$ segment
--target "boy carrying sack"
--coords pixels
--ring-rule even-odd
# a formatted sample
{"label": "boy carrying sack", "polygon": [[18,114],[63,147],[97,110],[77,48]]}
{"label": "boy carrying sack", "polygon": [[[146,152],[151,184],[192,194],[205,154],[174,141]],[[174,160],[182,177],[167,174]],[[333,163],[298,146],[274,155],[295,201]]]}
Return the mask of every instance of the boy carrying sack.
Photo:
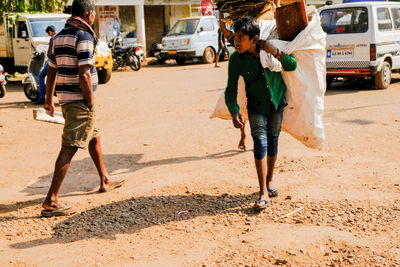
{"label": "boy carrying sack", "polygon": [[[239,128],[243,126],[244,120],[237,102],[238,80],[241,75],[244,79],[247,99],[247,107],[252,136],[254,143],[254,156],[260,190],[259,197],[254,207],[259,210],[265,209],[269,203],[269,198],[278,196],[277,188],[273,186],[272,178],[278,150],[278,140],[281,128],[284,107],[287,105],[285,97],[286,87],[280,72],[271,71],[276,65],[281,65],[284,71],[294,71],[297,66],[296,60],[293,56],[281,52],[269,42],[265,40],[259,40],[260,30],[257,22],[253,19],[249,17],[244,17],[236,20],[233,26],[235,33],[235,45],[236,51],[232,53],[229,62],[227,87],[225,91],[225,102],[232,117],[234,127]],[[271,61],[271,68],[264,68],[260,62],[260,52],[262,50],[273,57]]]}

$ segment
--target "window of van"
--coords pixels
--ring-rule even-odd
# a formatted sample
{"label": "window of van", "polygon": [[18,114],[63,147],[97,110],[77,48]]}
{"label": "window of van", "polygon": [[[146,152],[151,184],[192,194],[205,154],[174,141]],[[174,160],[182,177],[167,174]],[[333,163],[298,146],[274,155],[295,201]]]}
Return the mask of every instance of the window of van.
{"label": "window of van", "polygon": [[328,9],[321,11],[321,25],[324,31],[328,34],[339,34],[358,33],[362,33],[368,31],[368,12],[367,8],[363,7],[351,7],[349,8]]}
{"label": "window of van", "polygon": [[183,19],[185,20],[180,20],[176,22],[176,23],[171,29],[168,33],[167,36],[182,35],[188,34],[192,34],[195,32],[200,20],[198,19]]}
{"label": "window of van", "polygon": [[392,22],[390,16],[389,9],[387,8],[377,8],[378,27],[379,30],[381,31],[392,30]]}
{"label": "window of van", "polygon": [[392,16],[395,30],[396,29],[400,29],[400,9],[398,8],[391,8]]}
{"label": "window of van", "polygon": [[47,37],[48,35],[45,30],[49,26],[53,26],[55,27],[57,32],[60,32],[64,27],[67,19],[65,18],[43,18],[45,19],[39,18],[35,18],[37,19],[29,19],[30,23],[33,37]]}
{"label": "window of van", "polygon": [[213,21],[209,19],[205,19],[205,21],[204,19],[201,25],[202,28],[203,26],[203,31],[213,31],[214,29]]}

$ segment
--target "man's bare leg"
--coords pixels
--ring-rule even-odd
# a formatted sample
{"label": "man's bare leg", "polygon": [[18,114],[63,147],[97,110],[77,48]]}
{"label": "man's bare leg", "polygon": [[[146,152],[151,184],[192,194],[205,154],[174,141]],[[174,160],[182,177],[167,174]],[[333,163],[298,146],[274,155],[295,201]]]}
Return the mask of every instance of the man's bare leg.
{"label": "man's bare leg", "polygon": [[69,168],[71,161],[77,150],[77,148],[75,147],[62,146],[61,150],[56,161],[55,168],[52,180],[52,182],[45,200],[42,205],[43,208],[47,210],[54,210],[63,206],[63,205],[58,199],[60,188]]}
{"label": "man's bare leg", "polygon": [[221,56],[217,55],[215,61],[215,67],[220,67],[218,65],[219,61],[219,57]]}
{"label": "man's bare leg", "polygon": [[274,187],[273,182],[273,176],[275,164],[277,159],[277,155],[273,156],[274,157],[267,156],[267,174],[266,176],[267,188],[271,189]]}
{"label": "man's bare leg", "polygon": [[100,138],[99,136],[94,138],[89,142],[89,152],[98,172],[100,179],[100,190],[104,190],[109,186],[113,183],[112,182],[108,177],[108,174],[103,160],[103,156],[100,142]]}
{"label": "man's bare leg", "polygon": [[241,137],[238,147],[241,150],[246,151],[245,138],[246,140],[245,125],[245,120],[243,124],[243,125],[240,129],[241,133]]}
{"label": "man's bare leg", "polygon": [[[266,161],[265,156],[263,159],[259,160],[255,159],[255,164],[258,178],[260,191],[259,198],[258,200],[264,199],[269,200],[268,191],[267,193],[266,184]],[[267,203],[262,202],[261,203],[257,203],[256,206],[260,207],[266,204]]]}

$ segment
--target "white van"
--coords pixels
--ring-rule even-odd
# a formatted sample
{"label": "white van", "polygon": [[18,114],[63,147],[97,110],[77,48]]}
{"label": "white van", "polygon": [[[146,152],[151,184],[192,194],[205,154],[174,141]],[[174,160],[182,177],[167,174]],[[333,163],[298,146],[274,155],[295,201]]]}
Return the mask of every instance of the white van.
{"label": "white van", "polygon": [[185,18],[178,20],[168,33],[162,40],[162,49],[160,54],[162,62],[168,59],[175,59],[178,64],[184,64],[187,59],[202,58],[203,63],[210,63],[214,62],[215,56],[218,49],[218,33],[219,25],[217,19],[213,16],[197,16],[193,17]]}
{"label": "white van", "polygon": [[0,59],[7,67],[8,72],[15,67],[23,69],[27,67],[31,59],[34,48],[35,47],[40,44],[48,44],[50,39],[45,30],[47,26],[54,25],[58,32],[63,28],[70,15],[64,14],[34,14],[17,13],[13,14],[8,14],[3,17],[3,22],[0,26]]}
{"label": "white van", "polygon": [[382,2],[355,2],[343,4],[326,6],[319,9],[322,27],[327,34],[327,50],[326,55],[327,83],[328,87],[336,77],[370,77],[374,79],[377,88],[384,89],[388,87],[391,81],[391,71],[398,72],[400,68],[400,3]]}

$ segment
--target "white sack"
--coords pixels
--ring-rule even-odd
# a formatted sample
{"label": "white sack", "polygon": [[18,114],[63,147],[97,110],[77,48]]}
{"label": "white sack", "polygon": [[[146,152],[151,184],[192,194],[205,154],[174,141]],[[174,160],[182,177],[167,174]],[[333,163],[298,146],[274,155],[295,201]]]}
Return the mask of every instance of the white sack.
{"label": "white sack", "polygon": [[[326,73],[325,58],[326,33],[322,29],[320,25],[320,17],[315,11],[308,26],[291,42],[276,40],[269,41],[280,50],[288,54],[292,54],[296,58],[297,64],[296,70],[291,72],[282,71],[282,76],[287,88],[286,97],[288,104],[284,111],[282,126],[283,130],[288,133],[308,147],[317,149],[321,149],[325,138],[322,120],[324,97],[326,87],[325,78]],[[210,118],[232,119],[232,118],[226,105],[223,92],[219,98],[214,111]],[[238,93],[237,102],[240,108],[240,112],[247,120],[247,107],[244,80],[240,77],[238,85]],[[267,39],[270,34],[274,29],[275,25],[275,21],[260,21],[260,35],[261,39]],[[267,53],[260,53],[260,60],[264,68],[270,67],[275,64]],[[274,66],[272,70],[279,71]]]}
{"label": "white sack", "polygon": [[[231,120],[233,118],[232,117],[225,103],[225,92],[222,92],[220,96],[217,101],[215,108],[213,112],[210,116],[211,119],[216,118],[218,118],[227,120]],[[245,120],[248,120],[247,107],[247,99],[245,89],[245,85],[243,77],[240,76],[238,82],[238,87],[237,104],[238,104],[240,108],[240,112]]]}
{"label": "white sack", "polygon": [[326,69],[325,60],[326,34],[320,25],[320,16],[315,12],[309,24],[293,41],[289,42],[278,40],[271,40],[271,43],[280,50],[295,57],[297,62],[297,67],[295,71],[289,72],[282,71],[282,77],[287,87],[286,97],[288,104],[284,111],[282,126],[283,130],[288,133],[308,147],[317,149],[321,149],[325,138],[322,120],[324,105],[324,96],[326,88]]}

